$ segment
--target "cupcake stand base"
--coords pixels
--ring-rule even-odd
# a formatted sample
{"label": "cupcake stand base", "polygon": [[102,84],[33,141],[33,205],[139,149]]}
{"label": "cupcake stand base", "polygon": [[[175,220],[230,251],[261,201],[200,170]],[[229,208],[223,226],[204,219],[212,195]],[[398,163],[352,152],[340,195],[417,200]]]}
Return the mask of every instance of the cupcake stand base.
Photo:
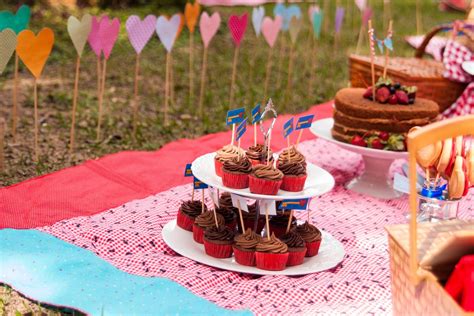
{"label": "cupcake stand base", "polygon": [[393,189],[393,185],[392,181],[388,176],[389,169],[394,160],[407,158],[407,152],[398,152],[375,149],[357,146],[339,141],[333,138],[331,132],[334,122],[333,118],[329,118],[313,122],[310,130],[315,135],[325,140],[338,145],[342,148],[361,155],[364,161],[365,169],[361,175],[346,184],[346,188],[359,193],[382,199],[390,199],[399,197],[401,193]]}
{"label": "cupcake stand base", "polygon": [[318,255],[310,258],[305,258],[303,264],[296,266],[286,268],[282,271],[268,271],[259,269],[255,267],[249,267],[238,264],[233,257],[225,259],[219,259],[208,256],[204,251],[204,246],[194,241],[191,232],[182,229],[176,225],[176,219],[167,223],[162,230],[163,239],[168,246],[181,255],[200,263],[210,266],[226,270],[257,275],[303,275],[322,271],[330,269],[336,266],[343,260],[345,253],[343,245],[327,232],[322,231],[322,240]]}

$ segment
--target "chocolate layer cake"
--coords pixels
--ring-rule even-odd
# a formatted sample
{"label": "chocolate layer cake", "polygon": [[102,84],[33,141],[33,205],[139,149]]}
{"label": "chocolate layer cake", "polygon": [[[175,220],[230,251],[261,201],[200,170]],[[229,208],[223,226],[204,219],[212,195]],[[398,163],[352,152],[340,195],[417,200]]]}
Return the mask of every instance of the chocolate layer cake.
{"label": "chocolate layer cake", "polygon": [[382,132],[401,134],[406,134],[412,127],[426,125],[434,121],[439,113],[439,106],[433,101],[417,97],[413,104],[406,105],[398,104],[384,104],[367,99],[363,97],[367,89],[357,88],[345,88],[337,92],[335,99],[334,124],[332,132],[333,137],[339,141],[350,142],[354,135],[375,135]]}

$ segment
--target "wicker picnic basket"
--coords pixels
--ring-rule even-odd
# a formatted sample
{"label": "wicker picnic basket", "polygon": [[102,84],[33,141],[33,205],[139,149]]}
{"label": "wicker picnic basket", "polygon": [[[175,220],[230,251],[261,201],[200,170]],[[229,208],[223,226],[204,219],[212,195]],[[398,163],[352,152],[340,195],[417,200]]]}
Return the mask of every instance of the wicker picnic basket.
{"label": "wicker picnic basket", "polygon": [[474,223],[457,220],[435,223],[427,223],[417,224],[416,217],[417,212],[416,171],[416,163],[415,152],[419,149],[440,139],[452,138],[461,135],[474,135],[474,115],[438,122],[411,133],[408,137],[410,175],[410,209],[411,215],[410,224],[397,225],[385,227],[388,233],[389,243],[393,309],[393,315],[474,315],[474,313],[466,313],[444,289],[440,282],[444,282],[452,271],[454,265],[464,253],[459,252],[467,251],[472,254],[474,250],[473,244],[466,248],[465,244],[456,246],[459,237],[474,236]]}
{"label": "wicker picnic basket", "polygon": [[[452,81],[443,77],[444,66],[442,62],[437,61],[430,59],[422,59],[429,41],[438,33],[446,30],[449,26],[444,25],[436,28],[426,35],[423,42],[417,50],[414,57],[409,58],[399,57],[390,57],[387,69],[387,75],[395,81],[405,85],[418,87],[417,96],[424,98],[430,99],[438,103],[441,113],[452,105],[465,89],[466,84]],[[349,71],[351,87],[367,87],[371,85],[371,65],[369,57],[352,54],[349,58]],[[375,65],[376,78],[382,75],[385,57],[377,56],[374,63]]]}

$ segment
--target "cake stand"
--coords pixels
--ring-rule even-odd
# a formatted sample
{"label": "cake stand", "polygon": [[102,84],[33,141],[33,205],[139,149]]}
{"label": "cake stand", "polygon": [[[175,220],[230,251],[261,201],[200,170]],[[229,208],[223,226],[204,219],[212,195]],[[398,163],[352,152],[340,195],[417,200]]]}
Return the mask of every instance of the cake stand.
{"label": "cake stand", "polygon": [[352,145],[352,144],[341,142],[333,138],[331,132],[335,120],[330,118],[314,121],[310,129],[312,133],[320,138],[330,142],[336,144],[342,148],[353,152],[362,155],[365,166],[364,172],[358,177],[352,180],[346,184],[346,188],[359,193],[383,199],[390,199],[399,197],[402,193],[394,190],[392,181],[388,176],[389,169],[394,160],[408,158],[407,152],[400,152],[375,149]]}

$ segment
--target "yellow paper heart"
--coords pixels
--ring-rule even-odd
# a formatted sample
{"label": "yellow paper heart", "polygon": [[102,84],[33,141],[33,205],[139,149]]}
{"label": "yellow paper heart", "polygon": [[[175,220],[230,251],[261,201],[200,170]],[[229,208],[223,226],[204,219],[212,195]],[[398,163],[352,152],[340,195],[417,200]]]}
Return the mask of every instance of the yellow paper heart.
{"label": "yellow paper heart", "polygon": [[38,79],[40,76],[54,44],[54,32],[49,28],[44,28],[38,33],[37,37],[31,30],[25,30],[20,33],[17,38],[18,43],[16,48],[18,56],[34,76]]}
{"label": "yellow paper heart", "polygon": [[200,6],[197,0],[194,4],[192,4],[188,2],[185,7],[185,16],[186,24],[189,29],[191,33],[194,33],[196,24],[197,24],[198,19],[200,11]]}
{"label": "yellow paper heart", "polygon": [[17,37],[14,31],[10,29],[6,29],[0,32],[0,74],[3,72],[15,49],[17,44]]}

